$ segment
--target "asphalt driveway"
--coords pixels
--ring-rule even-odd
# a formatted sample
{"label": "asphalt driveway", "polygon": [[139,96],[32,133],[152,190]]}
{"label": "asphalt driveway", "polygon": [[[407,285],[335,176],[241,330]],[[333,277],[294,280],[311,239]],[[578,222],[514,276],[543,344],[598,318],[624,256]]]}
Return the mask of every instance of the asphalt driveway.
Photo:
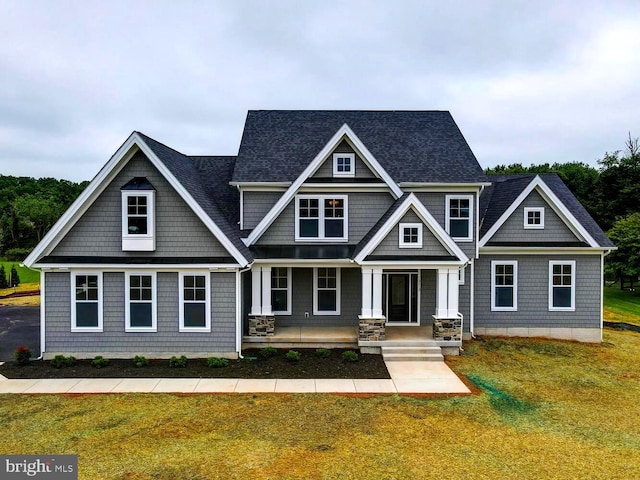
{"label": "asphalt driveway", "polygon": [[36,306],[0,306],[0,361],[8,361],[13,360],[13,352],[19,346],[26,346],[30,348],[33,356],[37,358],[40,354],[40,309]]}

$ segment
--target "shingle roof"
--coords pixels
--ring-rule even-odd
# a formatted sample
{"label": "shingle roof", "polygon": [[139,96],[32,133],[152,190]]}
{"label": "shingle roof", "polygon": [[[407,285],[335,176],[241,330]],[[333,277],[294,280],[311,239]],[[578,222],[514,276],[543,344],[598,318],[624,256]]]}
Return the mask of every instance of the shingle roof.
{"label": "shingle roof", "polygon": [[249,111],[233,175],[233,182],[271,182],[294,181],[341,127],[346,123],[396,182],[487,182],[486,177],[463,136],[449,112],[444,111]]}

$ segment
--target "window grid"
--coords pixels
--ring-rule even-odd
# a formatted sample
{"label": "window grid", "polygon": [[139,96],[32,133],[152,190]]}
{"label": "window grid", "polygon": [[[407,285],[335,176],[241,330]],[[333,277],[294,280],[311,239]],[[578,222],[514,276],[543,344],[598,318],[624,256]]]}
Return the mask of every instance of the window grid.
{"label": "window grid", "polygon": [[339,315],[340,311],[340,292],[338,275],[339,269],[322,267],[315,270],[314,314],[315,315]]}
{"label": "window grid", "polygon": [[551,310],[562,310],[575,311],[575,261],[566,261],[564,262],[550,262],[549,308]]}
{"label": "window grid", "polygon": [[343,241],[347,240],[347,200],[346,196],[319,196],[317,197],[298,197],[296,205],[296,240],[338,240]]}
{"label": "window grid", "polygon": [[273,312],[277,314],[290,314],[290,296],[289,289],[290,285],[289,276],[290,269],[286,267],[272,267],[271,274],[271,300]]}
{"label": "window grid", "polygon": [[94,303],[98,301],[98,275],[76,275],[76,302],[78,303],[83,302]]}
{"label": "window grid", "polygon": [[133,235],[143,235],[148,233],[148,213],[147,196],[127,196],[127,233]]}

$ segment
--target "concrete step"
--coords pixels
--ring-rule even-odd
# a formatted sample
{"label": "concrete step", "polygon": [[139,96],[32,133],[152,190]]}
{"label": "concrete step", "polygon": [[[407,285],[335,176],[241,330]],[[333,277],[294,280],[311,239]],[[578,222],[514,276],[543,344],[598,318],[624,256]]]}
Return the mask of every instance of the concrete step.
{"label": "concrete step", "polygon": [[382,347],[382,351],[386,354],[410,353],[417,354],[441,354],[441,348],[437,346],[421,346],[399,347],[388,347],[384,346],[386,347]]}
{"label": "concrete step", "polygon": [[424,346],[389,347],[385,346],[382,349],[382,356],[385,361],[445,361],[440,347]]}
{"label": "concrete step", "polygon": [[380,342],[380,346],[384,346],[385,348],[392,347],[439,347],[438,343],[435,340],[429,339],[403,340],[386,340]]}

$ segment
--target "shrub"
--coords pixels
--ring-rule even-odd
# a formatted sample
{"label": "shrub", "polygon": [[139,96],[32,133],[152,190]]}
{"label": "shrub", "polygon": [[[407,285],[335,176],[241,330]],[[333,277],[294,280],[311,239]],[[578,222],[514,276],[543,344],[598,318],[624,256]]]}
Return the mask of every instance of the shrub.
{"label": "shrub", "polygon": [[61,368],[69,367],[75,365],[76,361],[76,358],[72,356],[65,357],[64,355],[56,355],[51,361],[51,365],[56,368],[60,369]]}
{"label": "shrub", "polygon": [[20,283],[20,279],[16,268],[13,264],[10,272],[9,287],[15,287],[19,285]]}
{"label": "shrub", "polygon": [[329,350],[325,348],[319,348],[315,350],[315,356],[319,357],[320,358],[325,358],[329,357],[331,353],[330,350]]}
{"label": "shrub", "polygon": [[134,365],[138,368],[146,367],[149,363],[148,359],[145,357],[140,355],[136,355],[133,360]]}
{"label": "shrub", "polygon": [[25,365],[29,364],[31,356],[31,352],[29,348],[24,346],[20,346],[14,350],[14,358],[18,365]]}
{"label": "shrub", "polygon": [[359,358],[358,354],[354,351],[352,350],[347,350],[342,353],[342,357],[343,361],[348,362],[357,362]]}
{"label": "shrub", "polygon": [[6,272],[4,266],[5,265],[0,265],[0,289],[7,289],[9,284],[6,276]]}
{"label": "shrub", "polygon": [[210,368],[220,368],[227,367],[229,363],[228,359],[224,358],[216,357],[209,357],[207,360],[207,366]]}
{"label": "shrub", "polygon": [[21,248],[13,248],[6,250],[5,254],[7,261],[17,261],[21,262],[23,260],[31,253],[31,249]]}
{"label": "shrub", "polygon": [[106,367],[109,363],[109,359],[105,358],[101,356],[97,356],[92,360],[91,365],[95,368],[101,368]]}
{"label": "shrub", "polygon": [[301,358],[301,353],[297,351],[293,350],[291,350],[286,353],[285,357],[287,361],[292,362],[298,362]]}
{"label": "shrub", "polygon": [[278,352],[276,348],[270,347],[264,347],[266,348],[262,348],[259,352],[259,354],[262,358],[266,359],[277,355]]}
{"label": "shrub", "polygon": [[183,355],[180,357],[172,356],[169,360],[169,367],[172,368],[185,368],[187,365],[187,357]]}

